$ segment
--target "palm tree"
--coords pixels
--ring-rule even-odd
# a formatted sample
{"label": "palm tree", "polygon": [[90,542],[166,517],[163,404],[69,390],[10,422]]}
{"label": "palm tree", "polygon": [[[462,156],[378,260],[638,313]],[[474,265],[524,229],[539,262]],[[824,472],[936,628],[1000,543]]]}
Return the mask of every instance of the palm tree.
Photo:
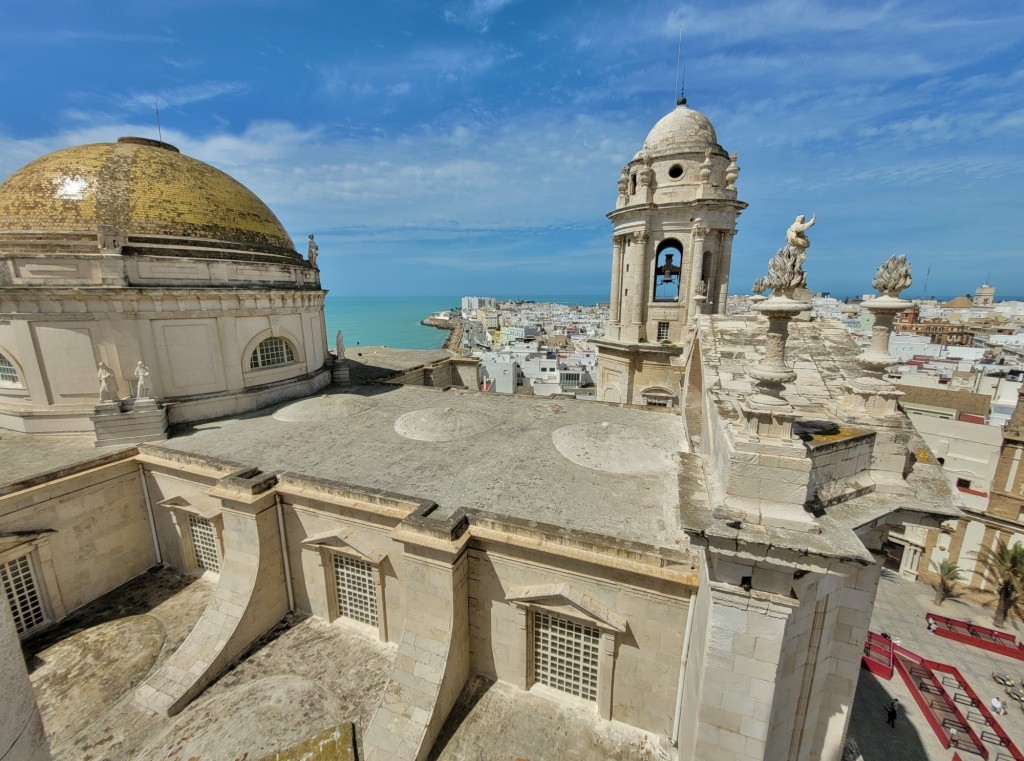
{"label": "palm tree", "polygon": [[936,564],[933,560],[930,564],[937,575],[937,582],[933,585],[935,590],[935,604],[941,606],[946,599],[959,596],[962,592],[956,588],[957,582],[961,582],[963,570],[956,564],[946,559]]}
{"label": "palm tree", "polygon": [[995,546],[990,548],[983,547],[976,554],[984,565],[983,576],[996,586],[997,601],[993,622],[994,626],[1001,627],[1010,612],[1024,613],[1024,548],[1019,541],[1011,547],[1005,540],[998,537]]}

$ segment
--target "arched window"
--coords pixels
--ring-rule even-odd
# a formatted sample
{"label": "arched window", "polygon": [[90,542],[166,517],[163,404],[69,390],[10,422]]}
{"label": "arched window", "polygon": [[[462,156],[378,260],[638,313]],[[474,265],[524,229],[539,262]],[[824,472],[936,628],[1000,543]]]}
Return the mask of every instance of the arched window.
{"label": "arched window", "polygon": [[659,244],[657,249],[653,296],[654,301],[674,301],[678,299],[680,287],[680,278],[683,260],[683,253],[681,244],[676,239],[666,239]]}
{"label": "arched window", "polygon": [[292,347],[285,339],[278,337],[269,337],[260,342],[251,355],[249,365],[250,369],[258,369],[295,362],[295,356]]}
{"label": "arched window", "polygon": [[0,354],[0,382],[5,383],[20,385],[21,381],[16,368],[3,354]]}

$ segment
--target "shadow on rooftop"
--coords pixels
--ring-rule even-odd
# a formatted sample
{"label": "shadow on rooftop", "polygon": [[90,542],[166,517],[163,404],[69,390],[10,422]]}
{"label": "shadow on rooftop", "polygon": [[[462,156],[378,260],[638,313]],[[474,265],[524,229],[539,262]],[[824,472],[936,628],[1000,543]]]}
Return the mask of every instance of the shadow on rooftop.
{"label": "shadow on rooftop", "polygon": [[494,680],[478,674],[471,675],[452,708],[428,756],[426,761],[438,761],[448,744],[464,721],[472,712],[481,699],[494,684]]}
{"label": "shadow on rooftop", "polygon": [[194,583],[198,577],[185,574],[169,567],[154,566],[146,572],[103,595],[75,611],[54,626],[23,642],[22,647],[30,674],[38,664],[35,656],[52,645],[80,632],[98,625],[130,616],[145,614]]}

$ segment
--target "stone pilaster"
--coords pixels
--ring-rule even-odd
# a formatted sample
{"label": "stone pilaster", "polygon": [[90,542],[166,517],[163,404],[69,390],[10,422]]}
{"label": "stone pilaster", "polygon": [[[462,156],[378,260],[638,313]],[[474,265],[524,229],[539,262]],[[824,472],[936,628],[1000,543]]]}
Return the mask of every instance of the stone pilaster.
{"label": "stone pilaster", "polygon": [[466,520],[463,514],[451,519],[435,519],[430,516],[437,506],[431,505],[413,512],[391,536],[405,545],[404,566],[406,570],[405,592],[411,603],[407,608],[404,628],[394,666],[384,691],[384,700],[371,720],[364,737],[364,747],[367,761],[421,761],[427,757],[451,708],[468,678],[470,665],[469,646],[468,564]]}
{"label": "stone pilaster", "polygon": [[613,245],[613,255],[611,279],[609,322],[614,325],[618,325],[621,320],[621,301],[624,240],[623,236],[614,235],[612,239]]}
{"label": "stone pilaster", "polygon": [[737,231],[733,229],[721,231],[721,247],[719,257],[720,264],[717,268],[717,279],[715,283],[715,291],[713,309],[713,313],[722,315],[726,314],[729,285],[729,277],[731,269],[731,259],[733,240]]}

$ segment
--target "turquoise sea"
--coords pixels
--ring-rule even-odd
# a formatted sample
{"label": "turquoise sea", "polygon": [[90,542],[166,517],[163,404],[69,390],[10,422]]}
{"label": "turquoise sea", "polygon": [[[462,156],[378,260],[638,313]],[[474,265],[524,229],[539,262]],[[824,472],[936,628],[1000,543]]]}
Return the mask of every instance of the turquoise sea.
{"label": "turquoise sea", "polygon": [[[459,307],[461,303],[461,296],[447,297],[329,297],[325,301],[325,320],[328,345],[333,348],[337,330],[342,329],[346,347],[377,345],[414,349],[439,349],[448,335],[447,331],[420,325],[420,321],[434,312]],[[506,298],[585,305],[608,301],[608,294],[565,294],[537,296],[515,294],[511,296],[496,296],[499,300]]]}

